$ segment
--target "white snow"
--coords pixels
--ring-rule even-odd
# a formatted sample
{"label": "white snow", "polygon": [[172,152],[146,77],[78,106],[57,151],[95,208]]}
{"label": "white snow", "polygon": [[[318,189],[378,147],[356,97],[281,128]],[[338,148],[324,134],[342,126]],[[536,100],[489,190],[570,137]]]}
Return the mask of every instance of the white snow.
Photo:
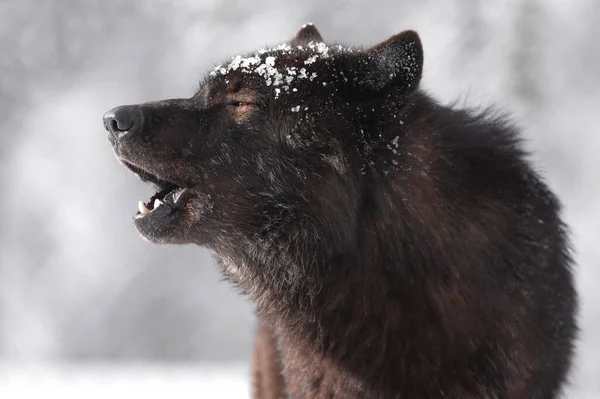
{"label": "white snow", "polygon": [[270,57],[266,57],[265,62],[266,65],[273,67],[275,64],[275,60],[276,58],[272,56],[268,56]]}
{"label": "white snow", "polygon": [[319,55],[317,55],[310,56],[310,57],[304,61],[304,64],[308,65],[313,63],[317,60],[318,56]]}
{"label": "white snow", "polygon": [[[308,79],[312,81],[317,77],[317,73],[313,71],[310,72],[304,67],[297,71],[297,67],[293,66],[286,67],[282,66],[278,67],[278,55],[289,55],[296,51],[307,54],[307,58],[303,62],[304,65],[310,66],[320,59],[324,59],[329,57],[329,48],[324,42],[310,42],[306,47],[300,46],[293,47],[287,43],[280,44],[272,48],[265,48],[258,50],[255,54],[245,57],[238,55],[232,57],[228,64],[224,66],[221,64],[217,65],[210,73],[211,78],[220,75],[224,76],[233,71],[240,71],[246,74],[257,74],[265,79],[266,85],[275,87],[275,98],[279,98],[283,92],[297,91],[297,89],[291,86],[295,79]],[[351,53],[352,49],[337,45],[338,52],[347,51]],[[284,90],[278,89],[280,85]],[[325,81],[322,86],[326,86]]]}

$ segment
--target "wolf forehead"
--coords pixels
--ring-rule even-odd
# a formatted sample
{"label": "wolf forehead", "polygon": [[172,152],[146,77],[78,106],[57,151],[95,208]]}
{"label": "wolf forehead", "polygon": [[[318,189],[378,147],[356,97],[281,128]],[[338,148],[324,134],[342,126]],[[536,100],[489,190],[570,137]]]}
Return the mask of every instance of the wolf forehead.
{"label": "wolf forehead", "polygon": [[311,94],[326,96],[341,89],[353,99],[366,99],[394,90],[399,94],[406,94],[416,88],[421,78],[423,62],[423,49],[418,34],[410,30],[403,31],[370,48],[353,48],[340,45],[329,45],[324,42],[314,25],[306,25],[299,30],[291,41],[269,48],[262,49],[250,54],[232,57],[228,62],[216,66],[206,81],[209,86],[222,87],[224,82],[234,93],[236,87],[247,86],[260,88],[262,93],[267,94],[272,90],[275,100],[284,94],[292,94],[296,91],[307,90],[304,94],[308,95],[314,89],[319,90]]}
{"label": "wolf forehead", "polygon": [[[318,79],[319,73],[315,66],[319,62],[326,62],[332,60],[337,55],[343,53],[352,53],[354,49],[338,45],[330,46],[322,41],[310,41],[304,44],[286,43],[270,48],[264,48],[250,54],[233,56],[227,64],[219,64],[208,74],[214,78],[223,78],[227,84],[232,75],[253,77],[263,81],[264,85],[272,87],[276,99],[284,93],[298,91],[296,85],[303,80],[327,86],[328,82],[322,79]],[[341,75],[343,79],[343,70]]]}

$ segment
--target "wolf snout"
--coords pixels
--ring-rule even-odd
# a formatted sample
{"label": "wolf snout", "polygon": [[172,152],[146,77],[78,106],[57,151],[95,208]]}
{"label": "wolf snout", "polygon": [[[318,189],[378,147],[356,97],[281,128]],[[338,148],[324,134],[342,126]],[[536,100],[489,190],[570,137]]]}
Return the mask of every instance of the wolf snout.
{"label": "wolf snout", "polygon": [[142,121],[142,113],[138,106],[119,106],[108,111],[103,117],[104,128],[109,132],[109,139],[113,145],[124,136],[136,132],[141,127]]}

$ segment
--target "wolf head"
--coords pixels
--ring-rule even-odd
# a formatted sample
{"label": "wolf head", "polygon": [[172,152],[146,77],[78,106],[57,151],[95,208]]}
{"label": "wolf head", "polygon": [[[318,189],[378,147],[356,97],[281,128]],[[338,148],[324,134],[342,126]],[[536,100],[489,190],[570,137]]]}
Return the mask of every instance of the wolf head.
{"label": "wolf head", "polygon": [[364,188],[364,176],[377,161],[378,153],[398,150],[398,136],[395,140],[396,148],[380,145],[377,126],[398,115],[407,97],[417,89],[422,74],[423,54],[420,39],[414,31],[402,32],[371,48],[363,49],[325,44],[314,25],[304,25],[288,43],[234,57],[208,73],[193,97],[117,107],[104,114],[104,123],[117,158],[142,179],[157,185],[157,193],[147,202],[140,202],[134,222],[142,236],[155,243],[196,243],[207,247],[234,246],[246,241],[271,242],[282,237],[318,247],[320,240],[328,241],[327,251],[334,252],[352,243],[357,231],[356,213],[361,204],[360,190]]}

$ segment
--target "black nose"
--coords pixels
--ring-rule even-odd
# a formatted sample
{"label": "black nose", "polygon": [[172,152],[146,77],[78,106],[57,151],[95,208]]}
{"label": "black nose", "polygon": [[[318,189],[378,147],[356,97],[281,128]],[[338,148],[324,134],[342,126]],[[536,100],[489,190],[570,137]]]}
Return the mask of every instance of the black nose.
{"label": "black nose", "polygon": [[121,106],[112,109],[106,113],[103,117],[104,126],[110,134],[109,139],[113,142],[120,139],[121,137],[138,129],[141,125],[141,113],[137,106]]}

